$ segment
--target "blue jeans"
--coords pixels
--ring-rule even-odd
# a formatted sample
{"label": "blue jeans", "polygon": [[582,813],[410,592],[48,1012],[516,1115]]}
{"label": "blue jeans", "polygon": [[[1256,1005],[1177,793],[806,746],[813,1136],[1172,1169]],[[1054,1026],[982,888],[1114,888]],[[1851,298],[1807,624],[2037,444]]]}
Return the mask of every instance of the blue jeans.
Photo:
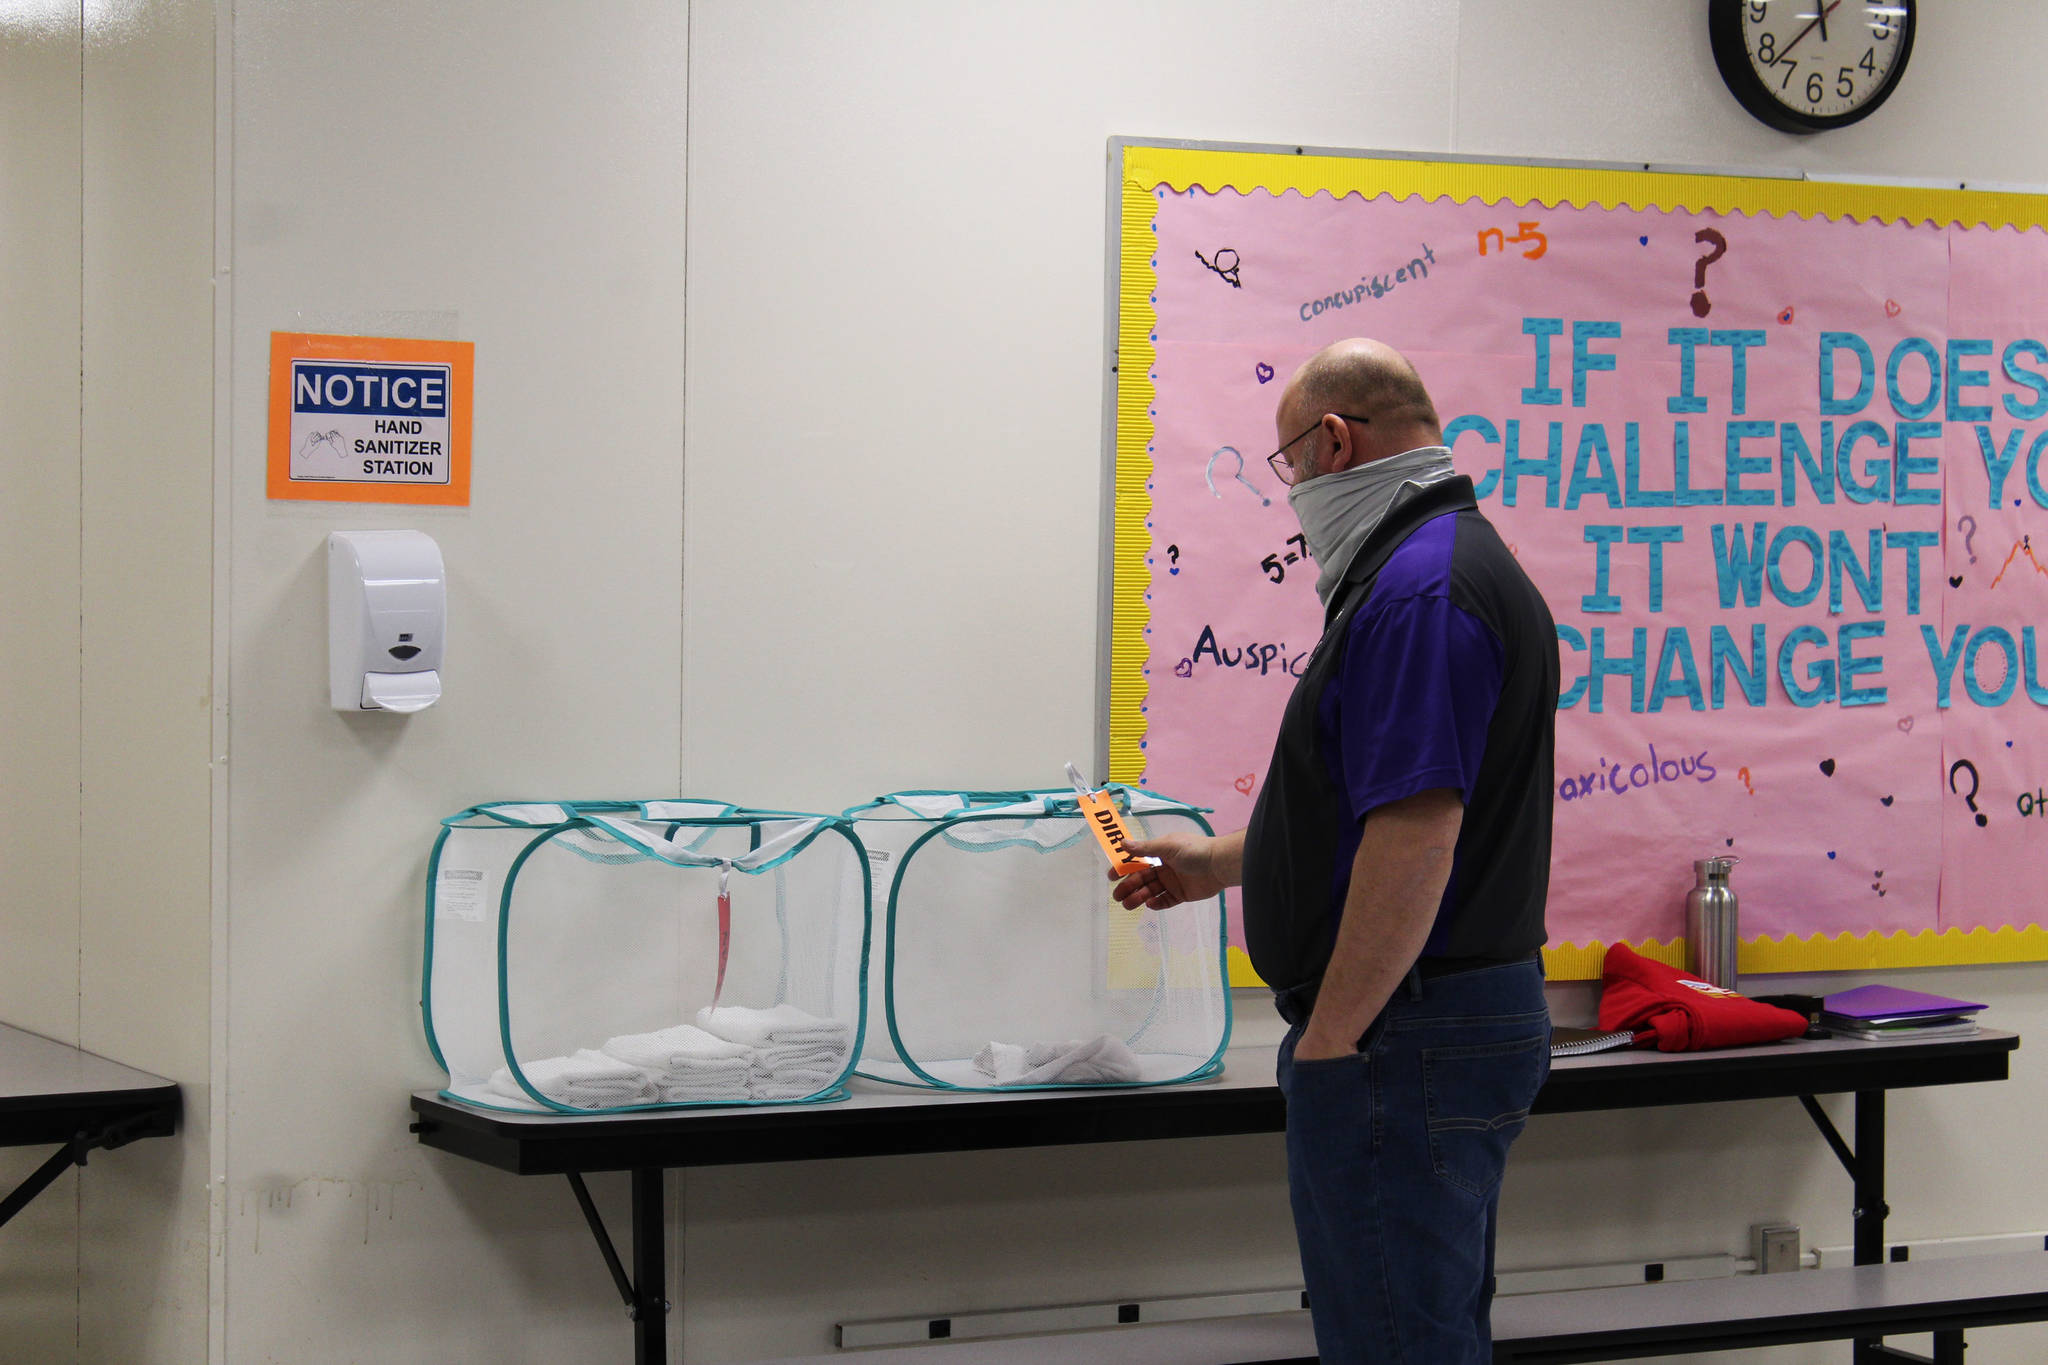
{"label": "blue jeans", "polygon": [[1508,1150],[1549,1070],[1548,1023],[1540,962],[1533,959],[1428,978],[1411,974],[1350,1056],[1295,1063],[1292,1055],[1304,1021],[1298,1018],[1279,1049],[1278,1080],[1287,1103],[1286,1141],[1291,1199],[1320,1359],[1329,1365],[1491,1365],[1490,1313],[1498,1192]]}

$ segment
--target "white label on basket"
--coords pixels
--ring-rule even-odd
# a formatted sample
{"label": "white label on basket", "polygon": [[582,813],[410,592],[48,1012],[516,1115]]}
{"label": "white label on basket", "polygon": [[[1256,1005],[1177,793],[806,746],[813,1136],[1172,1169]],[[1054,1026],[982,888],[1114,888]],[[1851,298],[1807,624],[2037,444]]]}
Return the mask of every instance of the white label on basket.
{"label": "white label on basket", "polygon": [[890,850],[871,848],[867,850],[867,856],[872,863],[880,864],[889,862],[893,856]]}
{"label": "white label on basket", "polygon": [[436,913],[479,923],[484,919],[483,890],[484,872],[478,870],[443,867],[439,870],[436,899]]}

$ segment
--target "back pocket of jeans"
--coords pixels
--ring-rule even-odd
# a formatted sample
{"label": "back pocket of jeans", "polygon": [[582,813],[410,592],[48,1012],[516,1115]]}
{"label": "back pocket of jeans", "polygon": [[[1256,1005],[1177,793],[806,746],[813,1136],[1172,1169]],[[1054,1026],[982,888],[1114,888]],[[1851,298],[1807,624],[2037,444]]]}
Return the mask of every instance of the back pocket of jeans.
{"label": "back pocket of jeans", "polygon": [[1547,1038],[1540,1034],[1489,1043],[1423,1049],[1422,1058],[1429,1146],[1436,1174],[1447,1183],[1481,1197],[1490,1196],[1500,1183],[1509,1146],[1524,1126],[1547,1060]]}

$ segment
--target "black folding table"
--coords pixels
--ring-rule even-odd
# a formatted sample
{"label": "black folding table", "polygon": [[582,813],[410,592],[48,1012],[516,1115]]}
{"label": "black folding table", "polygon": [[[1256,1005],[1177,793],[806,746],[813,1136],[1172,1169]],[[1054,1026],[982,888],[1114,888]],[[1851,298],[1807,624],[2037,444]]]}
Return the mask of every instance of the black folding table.
{"label": "black folding table", "polygon": [[136,1139],[175,1134],[181,1111],[181,1094],[175,1082],[17,1028],[0,1024],[0,1146],[58,1144],[58,1150],[0,1202],[0,1225],[8,1221],[72,1165],[84,1166],[91,1151],[116,1148]]}
{"label": "black folding table", "polygon": [[[978,1094],[915,1091],[859,1081],[852,1099],[832,1104],[660,1112],[591,1117],[493,1112],[421,1090],[411,1096],[421,1143],[517,1174],[567,1176],[633,1321],[636,1365],[661,1365],[666,1351],[663,1171],[671,1168],[1276,1132],[1285,1125],[1272,1048],[1232,1048],[1223,1077],[1209,1083],[1156,1089]],[[1806,1040],[1704,1053],[1611,1052],[1556,1061],[1534,1108],[1543,1114],[1769,1098],[1798,1098],[1852,1178],[1855,1264],[1875,1264],[1883,1257],[1885,1098],[1889,1090],[2007,1079],[2017,1035],[1987,1030],[1971,1037],[1921,1041]],[[583,1183],[584,1173],[631,1171],[630,1277]],[[1815,1097],[1854,1094],[1853,1145],[1840,1134]]]}

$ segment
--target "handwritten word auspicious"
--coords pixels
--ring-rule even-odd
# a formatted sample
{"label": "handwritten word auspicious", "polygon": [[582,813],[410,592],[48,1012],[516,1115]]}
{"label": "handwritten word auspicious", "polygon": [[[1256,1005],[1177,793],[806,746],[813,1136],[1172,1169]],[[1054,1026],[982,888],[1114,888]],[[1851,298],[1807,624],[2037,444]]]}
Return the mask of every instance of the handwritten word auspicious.
{"label": "handwritten word auspicious", "polygon": [[1291,677],[1298,677],[1308,654],[1307,650],[1289,655],[1286,643],[1250,642],[1237,649],[1221,647],[1212,625],[1205,625],[1189,657],[1192,664],[1199,665],[1206,660],[1216,667],[1246,669],[1263,677],[1275,671]]}

